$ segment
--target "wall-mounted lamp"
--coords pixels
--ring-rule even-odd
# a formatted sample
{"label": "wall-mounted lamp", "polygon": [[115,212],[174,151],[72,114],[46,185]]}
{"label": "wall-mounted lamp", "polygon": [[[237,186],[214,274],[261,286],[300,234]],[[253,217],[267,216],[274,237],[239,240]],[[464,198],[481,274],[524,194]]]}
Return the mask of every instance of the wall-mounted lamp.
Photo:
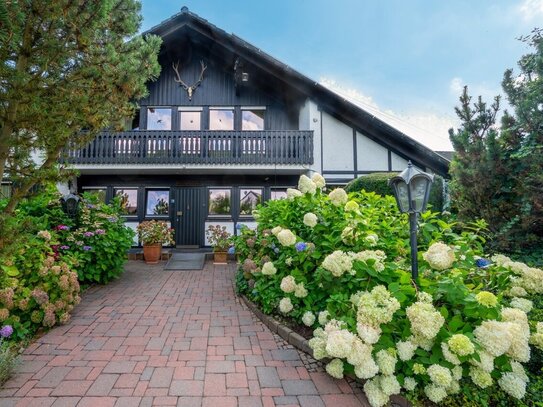
{"label": "wall-mounted lamp", "polygon": [[248,82],[249,80],[249,73],[245,72],[242,72],[241,77],[242,82]]}

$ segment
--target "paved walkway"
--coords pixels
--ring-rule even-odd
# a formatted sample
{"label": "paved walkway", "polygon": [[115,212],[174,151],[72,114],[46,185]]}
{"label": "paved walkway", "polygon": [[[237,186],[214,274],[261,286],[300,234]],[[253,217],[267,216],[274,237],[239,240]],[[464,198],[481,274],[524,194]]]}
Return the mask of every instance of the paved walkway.
{"label": "paved walkway", "polygon": [[303,355],[268,330],[234,295],[233,280],[234,266],[215,266],[208,262],[202,271],[163,271],[161,266],[148,266],[141,262],[131,261],[121,279],[103,287],[95,287],[87,291],[68,324],[54,329],[39,339],[25,351],[18,372],[0,391],[0,406],[187,406],[210,406],[217,407],[242,406],[367,406],[358,386],[351,386],[344,380],[335,380],[326,375],[319,364]]}

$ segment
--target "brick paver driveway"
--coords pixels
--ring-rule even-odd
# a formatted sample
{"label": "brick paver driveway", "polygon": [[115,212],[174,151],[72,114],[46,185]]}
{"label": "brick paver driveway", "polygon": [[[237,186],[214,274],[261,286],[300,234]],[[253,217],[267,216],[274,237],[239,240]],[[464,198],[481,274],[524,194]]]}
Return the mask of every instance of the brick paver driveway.
{"label": "brick paver driveway", "polygon": [[226,407],[231,406],[256,406],[293,405],[317,407],[324,406],[355,406],[366,405],[358,387],[353,388],[344,380],[334,380],[306,360],[295,350],[270,332],[234,295],[232,279],[234,267],[206,265],[202,271],[164,271],[161,266],[148,266],[141,262],[129,262],[126,272],[121,279],[103,287],[94,287],[85,293],[70,322],[49,332],[26,350],[17,374],[0,390],[0,406],[142,406],[161,405]]}

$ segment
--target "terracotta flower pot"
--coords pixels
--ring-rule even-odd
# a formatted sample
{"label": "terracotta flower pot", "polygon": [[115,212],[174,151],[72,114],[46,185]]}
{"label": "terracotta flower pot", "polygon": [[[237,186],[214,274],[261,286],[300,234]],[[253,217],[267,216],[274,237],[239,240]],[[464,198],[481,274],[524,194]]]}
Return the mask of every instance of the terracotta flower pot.
{"label": "terracotta flower pot", "polygon": [[156,264],[160,262],[162,251],[162,245],[160,244],[155,244],[151,245],[143,245],[143,250],[145,262],[148,264]]}
{"label": "terracotta flower pot", "polygon": [[226,264],[227,262],[227,252],[225,251],[215,251],[214,254],[214,263],[217,264]]}

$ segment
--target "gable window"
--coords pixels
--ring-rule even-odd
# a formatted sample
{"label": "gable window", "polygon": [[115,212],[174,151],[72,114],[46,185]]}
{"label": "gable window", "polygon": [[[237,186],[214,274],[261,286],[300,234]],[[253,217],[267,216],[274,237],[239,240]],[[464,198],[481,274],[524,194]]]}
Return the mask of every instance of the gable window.
{"label": "gable window", "polygon": [[146,190],[146,216],[165,216],[169,215],[169,189],[158,189],[154,190]]}
{"label": "gable window", "polygon": [[252,215],[253,210],[257,208],[255,207],[262,202],[262,188],[254,188],[252,189],[240,189],[240,215]]}
{"label": "gable window", "polygon": [[208,193],[208,215],[230,215],[231,209],[231,189],[227,189],[225,188],[221,189],[211,188]]}
{"label": "gable window", "polygon": [[171,108],[147,108],[147,130],[171,130]]}
{"label": "gable window", "polygon": [[264,130],[264,124],[265,108],[249,108],[241,107],[241,130],[246,131],[259,131]]}
{"label": "gable window", "polygon": [[138,196],[138,190],[135,188],[115,188],[114,193],[116,197],[120,197],[121,205],[121,210],[124,215],[133,216],[137,216]]}
{"label": "gable window", "polygon": [[224,130],[229,131],[234,130],[234,108],[210,108],[209,113],[209,130]]}

